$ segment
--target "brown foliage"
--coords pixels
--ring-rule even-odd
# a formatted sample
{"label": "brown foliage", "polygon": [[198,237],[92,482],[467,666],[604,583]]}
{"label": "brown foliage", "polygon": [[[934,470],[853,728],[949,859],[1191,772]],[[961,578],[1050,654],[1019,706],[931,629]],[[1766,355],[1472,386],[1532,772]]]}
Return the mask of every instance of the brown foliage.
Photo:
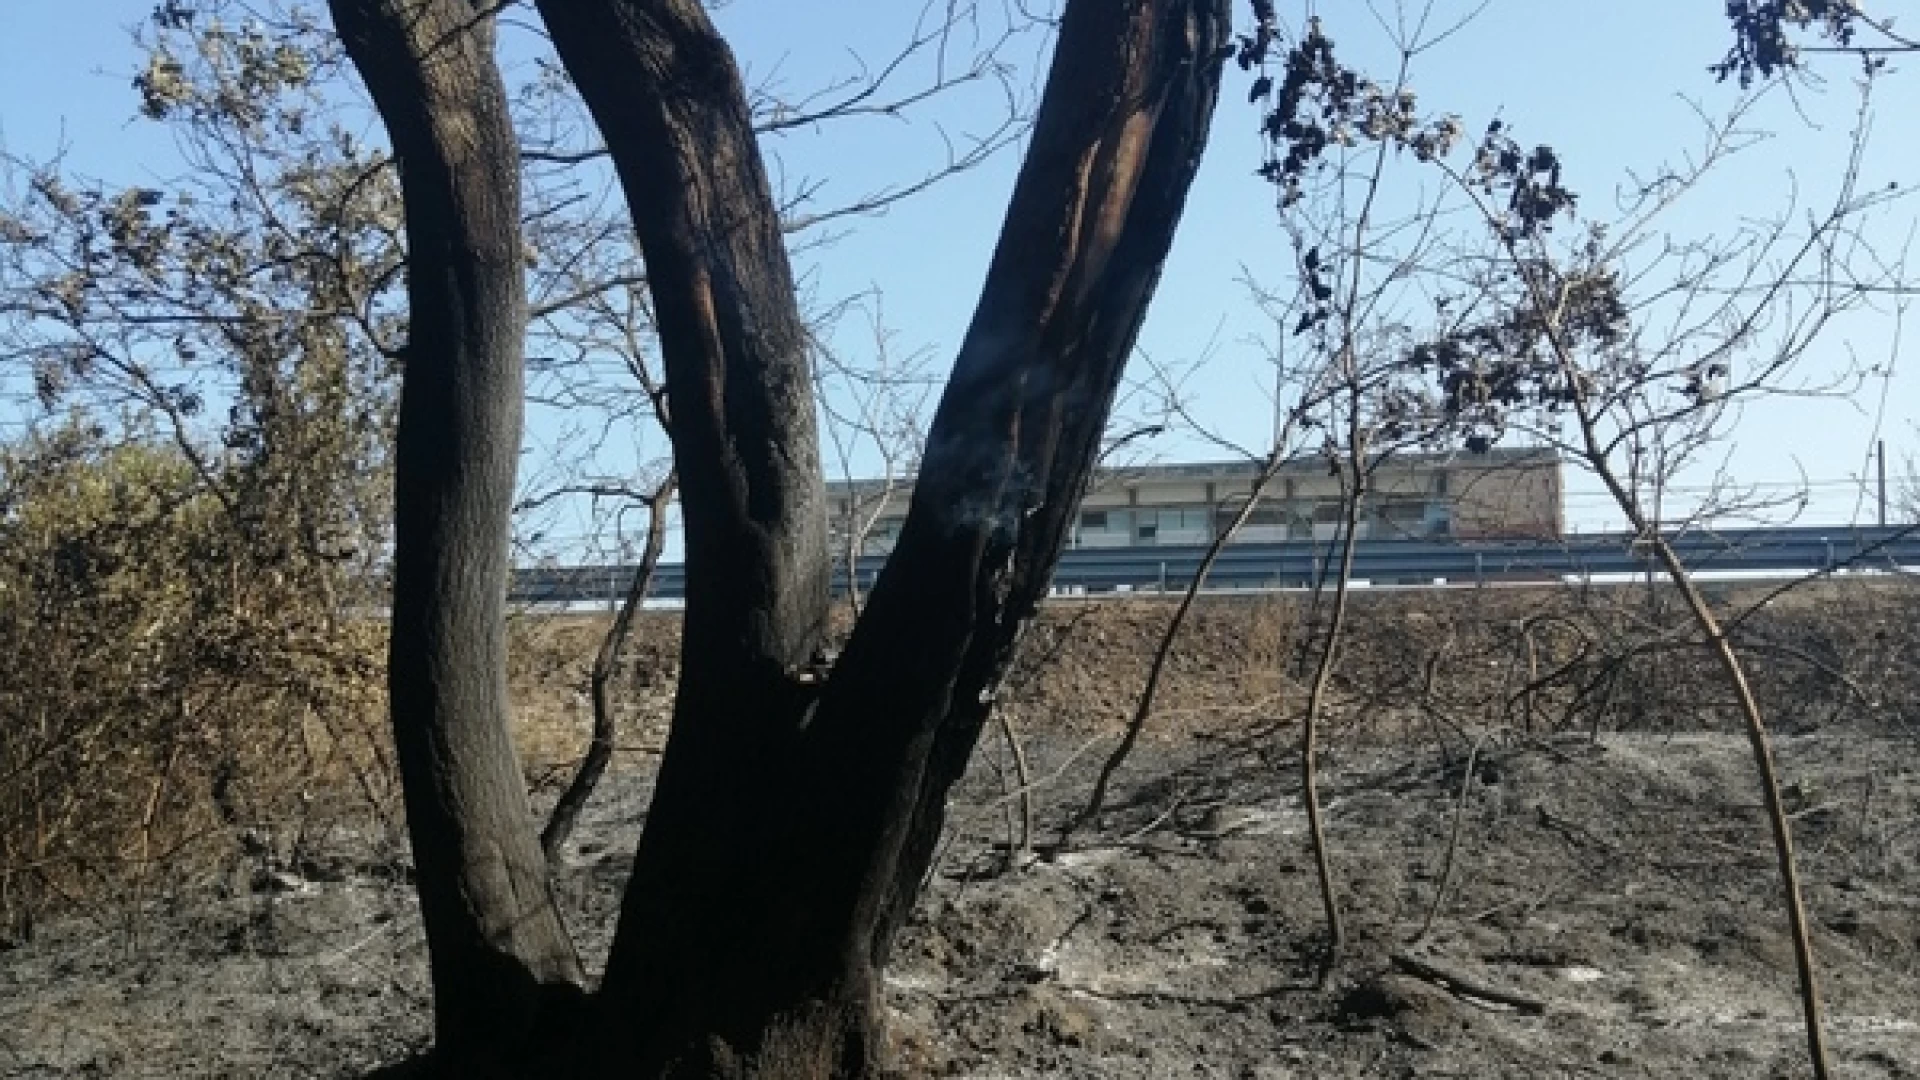
{"label": "brown foliage", "polygon": [[0,648],[13,670],[0,685],[0,935],[23,938],[48,905],[93,905],[171,891],[226,865],[243,849],[297,860],[339,807],[332,793],[346,791],[383,809],[391,798],[377,717],[379,625],[335,610],[338,567],[270,539],[271,528],[237,519],[204,489],[179,454],[140,442],[104,446],[95,432],[70,429],[0,454]]}

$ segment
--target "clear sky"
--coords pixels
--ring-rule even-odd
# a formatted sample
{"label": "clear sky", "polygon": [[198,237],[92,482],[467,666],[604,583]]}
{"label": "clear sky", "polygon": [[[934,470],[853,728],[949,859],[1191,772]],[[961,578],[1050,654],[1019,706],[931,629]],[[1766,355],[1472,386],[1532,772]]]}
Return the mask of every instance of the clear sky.
{"label": "clear sky", "polygon": [[[1698,111],[1722,113],[1737,96],[1704,70],[1726,49],[1727,29],[1717,0],[1623,0],[1606,4],[1548,0],[1493,0],[1473,24],[1418,61],[1413,81],[1429,108],[1458,113],[1475,134],[1495,116],[1560,150],[1587,209],[1601,214],[1630,172],[1675,159],[1699,144]],[[1230,68],[1210,148],[1141,343],[1142,351],[1174,366],[1209,357],[1185,386],[1203,421],[1245,446],[1269,439],[1271,374],[1254,336],[1270,334],[1239,280],[1282,281],[1292,259],[1273,215],[1271,190],[1253,174],[1261,155],[1247,77]],[[165,177],[178,161],[166,132],[136,119],[130,77],[140,66],[125,29],[150,11],[151,0],[0,0],[0,139],[11,153],[42,158],[64,143],[72,167],[120,184]],[[971,314],[1017,161],[1007,153],[882,216],[846,223],[837,242],[797,255],[808,284],[825,299],[878,287],[898,353],[920,350],[943,372]],[[1745,410],[1715,460],[1745,483],[1815,482],[1810,518],[1822,522],[1872,519],[1859,487],[1874,438],[1885,435],[1895,462],[1919,447],[1920,376],[1897,362],[1894,376],[1857,401],[1764,405]],[[1796,190],[1808,205],[1831,192],[1854,107],[1852,59],[1828,56],[1826,90],[1765,101],[1753,122],[1778,134],[1666,222],[1682,238],[1699,238],[1749,217],[1775,216]],[[716,13],[749,75],[803,88],[855,70],[856,56],[878,61],[910,28],[919,6],[880,0],[734,0]],[[912,175],[940,158],[944,138],[988,122],[977,98],[907,120],[871,119],[787,135],[768,144],[787,183],[822,181],[821,204]],[[1920,71],[1896,72],[1875,91],[1880,125],[1864,170],[1871,184],[1920,184],[1920,143],[1906,127],[1920,112]],[[1889,315],[1846,322],[1826,344],[1829,356],[1880,364],[1892,358],[1896,319]],[[1325,5],[1329,32],[1353,61],[1376,55],[1381,38],[1364,5]],[[1592,486],[1577,483],[1568,508],[1574,526],[1594,529],[1615,521]],[[1030,89],[1044,55],[1037,37],[1014,47],[1015,84]],[[1920,207],[1905,207],[1875,226],[1884,245],[1900,248]],[[1197,441],[1175,437],[1152,446],[1151,455],[1171,460],[1219,455]],[[509,59],[517,65],[534,45],[522,34]],[[865,346],[851,330],[838,343],[851,354]],[[1443,12],[1476,6],[1442,1]]]}

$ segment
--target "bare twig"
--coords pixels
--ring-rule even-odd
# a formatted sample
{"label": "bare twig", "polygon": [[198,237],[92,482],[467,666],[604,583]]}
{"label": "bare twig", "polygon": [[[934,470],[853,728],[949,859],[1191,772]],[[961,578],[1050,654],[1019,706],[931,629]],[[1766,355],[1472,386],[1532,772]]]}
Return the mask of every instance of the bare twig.
{"label": "bare twig", "polygon": [[1469,1002],[1487,1002],[1508,1007],[1523,1013],[1538,1015],[1547,1011],[1547,1003],[1542,999],[1507,988],[1499,987],[1431,961],[1405,952],[1395,952],[1390,958],[1395,967],[1406,973],[1434,983]]}
{"label": "bare twig", "polygon": [[1417,946],[1427,938],[1444,903],[1454,868],[1468,801],[1475,775],[1478,757],[1484,740],[1483,736],[1475,739],[1467,757],[1453,816],[1453,821],[1440,875],[1433,898],[1418,932],[1407,943],[1408,947]]}
{"label": "bare twig", "polygon": [[652,585],[665,540],[667,508],[677,487],[675,475],[669,472],[648,499],[649,521],[645,546],[623,602],[596,655],[590,677],[590,695],[593,712],[593,729],[588,749],[569,784],[552,809],[539,839],[549,865],[560,864],[564,846],[615,751],[616,721],[610,690],[623,647],[636,615]]}
{"label": "bare twig", "polygon": [[1074,831],[1098,816],[1103,808],[1112,779],[1131,754],[1151,715],[1167,662],[1188,614],[1221,552],[1253,513],[1265,489],[1284,463],[1277,448],[1253,480],[1248,497],[1232,521],[1215,536],[1201,560],[1156,648],[1146,681],[1122,739],[1103,764],[1086,805],[1062,825],[1056,844],[1061,849],[1068,848]]}

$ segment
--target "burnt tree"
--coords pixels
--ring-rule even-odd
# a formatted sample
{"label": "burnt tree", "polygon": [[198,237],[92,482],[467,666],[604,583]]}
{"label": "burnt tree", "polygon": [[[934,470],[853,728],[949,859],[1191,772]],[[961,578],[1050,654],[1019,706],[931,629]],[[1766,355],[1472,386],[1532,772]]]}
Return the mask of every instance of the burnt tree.
{"label": "burnt tree", "polygon": [[406,344],[394,466],[396,497],[389,687],[393,726],[432,969],[437,1042],[455,1072],[530,1046],[546,1000],[577,998],[582,970],[556,907],[507,720],[505,582],[509,567],[509,524],[522,417],[522,354],[526,317],[520,237],[517,150],[489,27],[463,0],[331,0],[335,25],[380,110],[402,175],[408,255],[409,340]]}
{"label": "burnt tree", "polygon": [[519,345],[498,335],[524,313],[510,266],[513,152],[471,0],[333,0],[336,16],[393,134],[409,201],[415,349],[407,368],[403,428],[416,460],[400,482],[408,616],[395,618],[395,722],[409,759],[408,805],[430,917],[441,1062],[494,1060],[500,1069],[633,1076],[869,1076],[879,1056],[879,973],[931,859],[949,791],[969,757],[1002,676],[1049,580],[1091,469],[1122,370],[1152,296],[1206,138],[1230,37],[1227,0],[1073,0],[1066,7],[1045,92],[982,294],[933,424],[912,506],[899,543],[839,659],[818,679],[827,637],[830,555],[807,350],[782,235],[735,61],[696,0],[540,0],[540,15],[609,145],[644,252],[665,365],[688,554],[683,664],[672,728],[604,978],[588,1009],[556,1010],[578,973],[551,907],[523,795],[501,789],[513,760],[498,702],[497,614],[472,593],[500,596],[506,502],[519,416],[510,401]]}

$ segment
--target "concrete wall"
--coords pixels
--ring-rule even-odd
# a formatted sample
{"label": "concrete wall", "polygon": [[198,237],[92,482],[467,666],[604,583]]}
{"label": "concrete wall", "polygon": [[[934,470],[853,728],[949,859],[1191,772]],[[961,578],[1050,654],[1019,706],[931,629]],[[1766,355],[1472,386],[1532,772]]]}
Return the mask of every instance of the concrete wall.
{"label": "concrete wall", "polygon": [[1449,476],[1448,496],[1453,506],[1453,534],[1462,538],[1537,538],[1562,536],[1564,528],[1562,467],[1556,462],[1500,465],[1488,467],[1464,467]]}

